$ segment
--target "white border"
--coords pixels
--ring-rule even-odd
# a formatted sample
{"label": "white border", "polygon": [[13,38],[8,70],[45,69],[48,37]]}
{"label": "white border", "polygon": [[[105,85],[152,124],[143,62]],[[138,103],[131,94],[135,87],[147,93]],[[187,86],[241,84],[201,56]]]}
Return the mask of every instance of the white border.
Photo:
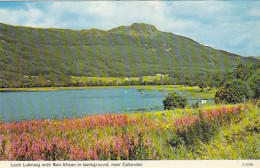
{"label": "white border", "polygon": [[[243,168],[247,167],[254,168],[260,168],[260,160],[175,160],[167,161],[163,160],[153,161],[141,161],[138,160],[134,161],[0,161],[0,168],[36,168],[40,167],[59,168],[102,168],[106,167],[117,168],[171,168],[208,168]],[[51,166],[43,166],[43,164],[48,164]],[[110,166],[104,166],[104,164],[108,164]]]}

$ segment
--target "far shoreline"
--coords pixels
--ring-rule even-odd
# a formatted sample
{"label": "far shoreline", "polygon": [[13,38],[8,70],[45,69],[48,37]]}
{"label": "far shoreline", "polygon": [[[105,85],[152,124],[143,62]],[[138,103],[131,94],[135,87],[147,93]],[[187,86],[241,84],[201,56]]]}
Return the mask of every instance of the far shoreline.
{"label": "far shoreline", "polygon": [[[167,90],[171,88],[180,87],[186,87],[183,85],[127,85],[125,86],[86,86],[80,87],[76,86],[68,87],[37,87],[19,88],[0,88],[0,92],[29,92],[46,91],[52,91],[69,90],[77,90],[94,89],[98,89],[115,88],[128,88],[145,89],[152,89]],[[198,86],[194,86],[192,87],[196,87]]]}

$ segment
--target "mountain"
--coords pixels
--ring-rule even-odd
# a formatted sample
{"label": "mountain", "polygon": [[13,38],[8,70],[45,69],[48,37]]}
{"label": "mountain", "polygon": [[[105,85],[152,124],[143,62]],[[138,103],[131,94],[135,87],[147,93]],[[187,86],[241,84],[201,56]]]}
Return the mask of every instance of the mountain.
{"label": "mountain", "polygon": [[235,68],[240,64],[248,65],[259,61],[255,58],[243,57],[239,55],[216,49],[201,44],[191,39],[171,33],[159,31],[157,28],[151,25],[140,23],[135,23],[130,26],[122,26],[106,31],[97,29],[81,30],[58,29],[50,28],[37,28],[14,26],[0,23],[0,87],[24,87],[31,80],[30,86],[69,86],[73,85],[72,78],[101,77],[111,78],[112,77],[133,77],[154,76],[157,74],[168,75],[171,79],[172,83],[178,84],[199,82],[197,80],[210,80],[216,78],[222,78],[223,75]]}

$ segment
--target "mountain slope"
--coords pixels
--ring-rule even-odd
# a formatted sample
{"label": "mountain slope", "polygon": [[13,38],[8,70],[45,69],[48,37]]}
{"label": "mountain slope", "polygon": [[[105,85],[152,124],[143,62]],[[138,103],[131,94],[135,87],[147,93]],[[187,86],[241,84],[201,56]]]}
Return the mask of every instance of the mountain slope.
{"label": "mountain slope", "polygon": [[233,69],[239,64],[250,64],[258,61],[256,59],[244,57],[224,51],[214,49],[210,47],[202,45],[188,38],[169,33],[159,31],[153,25],[133,23],[130,27],[122,26],[106,31],[96,29],[84,30],[79,31],[66,29],[49,29],[22,27],[0,24],[0,86],[17,87],[21,87],[32,78],[36,78],[35,86],[51,85],[62,86],[71,86],[71,76],[82,77],[138,77],[159,74],[169,74],[174,83],[185,83],[200,80],[209,80],[217,76],[220,78],[227,72]]}

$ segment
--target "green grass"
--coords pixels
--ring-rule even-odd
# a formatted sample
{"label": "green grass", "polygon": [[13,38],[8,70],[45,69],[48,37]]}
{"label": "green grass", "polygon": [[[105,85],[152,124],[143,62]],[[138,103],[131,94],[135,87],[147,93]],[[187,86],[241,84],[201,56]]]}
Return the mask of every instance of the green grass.
{"label": "green grass", "polygon": [[[9,91],[7,90],[14,91],[24,90],[23,91],[29,90],[27,91],[34,90],[45,90],[43,89],[49,90],[47,89],[51,90],[73,89],[79,89],[86,88],[84,89],[93,88],[134,88],[142,90],[149,90],[170,91],[178,91],[191,93],[196,94],[206,94],[211,93],[213,94],[216,90],[213,89],[213,90],[202,92],[200,92],[200,88],[197,86],[193,86],[173,85],[136,85],[134,86],[94,86],[74,87],[43,87],[23,88],[0,88],[0,91]],[[99,80],[106,82],[108,81],[109,82],[111,81],[120,79],[122,80],[125,78],[118,78],[114,77],[110,78],[105,78],[89,77],[89,79],[94,81]],[[86,78],[81,79],[87,81],[88,79],[87,80],[88,77],[84,77]],[[72,77],[72,79],[76,79],[78,77]],[[137,80],[139,78],[133,78],[133,80]]]}

